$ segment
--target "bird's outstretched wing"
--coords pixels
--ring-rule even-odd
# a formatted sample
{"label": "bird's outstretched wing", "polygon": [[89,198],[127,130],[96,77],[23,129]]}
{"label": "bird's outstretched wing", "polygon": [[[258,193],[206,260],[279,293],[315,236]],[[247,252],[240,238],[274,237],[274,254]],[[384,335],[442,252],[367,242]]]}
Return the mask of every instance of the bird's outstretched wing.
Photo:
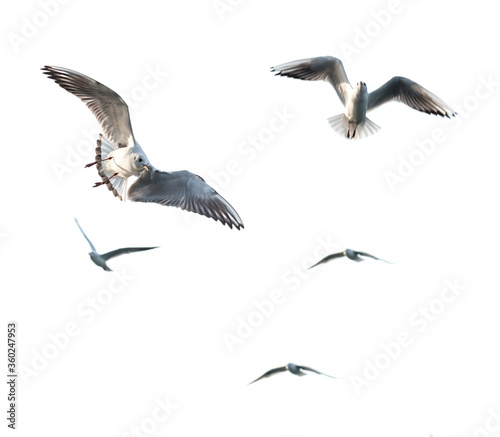
{"label": "bird's outstretched wing", "polygon": [[271,68],[271,71],[278,75],[305,80],[323,80],[328,82],[333,86],[344,106],[345,106],[349,92],[352,88],[349,82],[342,63],[338,58],[327,56],[323,56],[288,62]]}
{"label": "bird's outstretched wing", "polygon": [[158,247],[130,247],[126,248],[122,248],[111,251],[106,253],[100,256],[106,261],[107,261],[112,258],[120,256],[126,254],[132,253],[149,250],[157,248]]}
{"label": "bird's outstretched wing", "polygon": [[369,257],[373,259],[378,260],[391,264],[393,264],[393,263],[380,258],[374,256],[368,253],[359,251],[356,251],[357,255],[362,256]]}
{"label": "bird's outstretched wing", "polygon": [[266,372],[262,375],[253,381],[248,384],[248,385],[252,384],[257,381],[264,378],[268,377],[276,373],[285,372],[287,369],[286,365],[281,367],[275,368],[270,370]]}
{"label": "bird's outstretched wing", "polygon": [[344,252],[338,252],[340,253],[336,253],[328,255],[315,264],[309,267],[308,269],[310,269],[319,265],[320,264],[326,263],[334,259],[339,258],[345,256]]}
{"label": "bird's outstretched wing", "polygon": [[78,220],[75,217],[75,221],[77,225],[84,237],[90,245],[92,252],[98,253],[97,252],[94,246],[90,240],[84,232],[80,225],[79,224]]}
{"label": "bird's outstretched wing", "polygon": [[136,181],[130,186],[127,196],[129,200],[140,202],[152,202],[167,206],[173,206],[218,220],[223,224],[227,224],[231,229],[234,225],[237,229],[244,228],[243,222],[234,208],[200,177],[188,171],[165,172],[154,169],[155,170],[144,170]]}
{"label": "bird's outstretched wing", "polygon": [[42,69],[46,75],[67,91],[78,97],[87,105],[103,128],[105,136],[119,147],[133,146],[135,142],[132,131],[129,113],[127,105],[121,97],[111,89],[89,77],[75,71],[66,68],[50,66],[45,66]]}
{"label": "bird's outstretched wing", "polygon": [[341,379],[343,378],[334,377],[329,375],[306,366],[301,366],[297,366],[302,370],[313,372],[317,374],[323,375],[334,379]]}
{"label": "bird's outstretched wing", "polygon": [[403,103],[416,110],[429,114],[433,114],[450,118],[457,113],[452,108],[432,93],[417,83],[407,78],[396,76],[391,79],[383,85],[369,94],[367,111],[369,111],[381,105],[390,101],[397,101]]}

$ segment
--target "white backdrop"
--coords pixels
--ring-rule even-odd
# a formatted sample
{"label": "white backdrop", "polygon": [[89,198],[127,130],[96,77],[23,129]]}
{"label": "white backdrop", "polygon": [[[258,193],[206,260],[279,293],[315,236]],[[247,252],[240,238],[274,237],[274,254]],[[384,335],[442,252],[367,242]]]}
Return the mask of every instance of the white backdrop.
{"label": "white backdrop", "polygon": [[[33,0],[3,6],[2,20],[2,209],[0,231],[2,336],[6,338],[8,320],[18,322],[17,425],[20,435],[85,436],[171,435],[271,436],[489,436],[500,430],[498,227],[500,221],[497,122],[500,81],[497,14],[487,0],[462,8],[454,1],[264,1],[220,0],[128,2],[124,1]],[[44,65],[63,66],[84,73],[114,89],[129,103],[134,133],[153,164],[163,170],[191,170],[216,188],[237,210],[246,225],[243,231],[232,230],[204,217],[161,206],[118,202],[105,188],[91,188],[99,179],[95,169],[82,168],[92,160],[100,126],[85,105],[45,77],[39,69]],[[369,92],[397,74],[415,80],[456,109],[459,117],[449,120],[423,114],[397,103],[386,104],[368,116],[383,129],[371,138],[350,142],[331,130],[326,120],[344,110],[330,85],[272,76],[270,66],[322,54],[341,58],[351,82],[366,81]],[[75,216],[101,253],[123,246],[162,246],[156,250],[116,258],[109,263],[114,273],[104,272],[88,260],[88,246],[73,221]],[[348,248],[366,251],[396,264],[392,265],[370,260],[360,264],[343,259],[306,271],[318,257]],[[290,362],[306,365],[342,379],[284,374],[246,385],[265,371]],[[7,384],[0,394],[7,406]]]}

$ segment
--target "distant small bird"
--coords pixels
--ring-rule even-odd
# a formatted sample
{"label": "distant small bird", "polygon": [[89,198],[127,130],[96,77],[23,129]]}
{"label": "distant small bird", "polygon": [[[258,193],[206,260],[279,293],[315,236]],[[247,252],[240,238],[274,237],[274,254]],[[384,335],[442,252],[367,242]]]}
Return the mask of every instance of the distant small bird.
{"label": "distant small bird", "polygon": [[[116,92],[91,78],[75,71],[60,67],[46,66],[41,69],[61,87],[81,99],[96,117],[104,132],[97,141],[95,162],[85,165],[89,167],[95,165],[101,180],[94,187],[106,185],[113,194],[121,200],[129,200],[137,202],[152,202],[167,206],[173,206],[208,217],[239,230],[245,226],[234,208],[199,176],[188,171],[167,172],[156,169],[151,163],[135,138],[133,133],[127,104]],[[137,176],[137,180],[127,189],[128,179],[132,176]]]}
{"label": "distant small bird", "polygon": [[436,96],[412,80],[402,77],[396,76],[369,94],[365,82],[358,82],[354,89],[350,84],[341,61],[335,57],[324,56],[299,60],[286,63],[270,68],[278,75],[305,80],[323,80],[329,82],[334,88],[346,109],[344,113],[328,119],[330,126],[339,134],[349,139],[362,138],[369,136],[377,132],[381,128],[366,117],[366,113],[389,101],[399,101],[418,111],[448,117],[456,115],[452,108]]}
{"label": "distant small bird", "polygon": [[75,222],[83,235],[89,244],[91,248],[91,252],[89,254],[91,259],[97,266],[101,267],[106,271],[112,271],[108,266],[106,262],[110,259],[126,254],[149,250],[157,248],[158,247],[133,247],[123,248],[111,251],[102,255],[97,252],[94,246],[81,227],[77,219],[75,217]]}
{"label": "distant small bird", "polygon": [[393,263],[374,256],[365,252],[357,251],[350,249],[346,249],[345,251],[328,255],[318,262],[307,269],[310,269],[320,264],[326,263],[334,259],[339,258],[346,256],[348,258],[353,261],[360,262],[365,260],[360,257],[368,257],[373,259],[378,260],[391,264]]}
{"label": "distant small bird", "polygon": [[295,375],[300,376],[304,376],[308,373],[304,373],[303,370],[326,376],[335,379],[342,379],[340,378],[334,377],[318,371],[309,367],[297,365],[292,363],[288,363],[288,364],[282,367],[275,368],[268,371],[253,381],[248,384],[249,385],[259,380],[270,376],[277,373],[288,371]]}

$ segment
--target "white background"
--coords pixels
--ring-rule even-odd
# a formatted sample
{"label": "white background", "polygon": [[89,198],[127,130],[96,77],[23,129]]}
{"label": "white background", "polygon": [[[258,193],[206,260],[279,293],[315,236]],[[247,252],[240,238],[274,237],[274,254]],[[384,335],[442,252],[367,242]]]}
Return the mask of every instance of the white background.
{"label": "white background", "polygon": [[[18,435],[103,436],[147,435],[290,436],[485,436],[482,427],[500,407],[499,306],[498,109],[500,77],[497,14],[488,0],[463,8],[454,1],[219,1],[149,1],[69,1],[44,12],[43,0],[5,4],[0,19],[2,34],[2,213],[0,217],[1,316],[4,339],[8,319],[18,322]],[[232,230],[207,218],[156,205],[121,203],[104,188],[91,188],[99,179],[95,170],[82,167],[92,161],[99,125],[84,104],[41,74],[43,64],[75,69],[111,87],[129,102],[134,133],[153,164],[163,170],[189,170],[204,177],[236,208],[246,225],[243,231]],[[394,102],[368,115],[382,130],[366,140],[349,142],[334,132],[325,120],[344,111],[330,85],[272,76],[270,66],[323,54],[341,58],[351,82],[365,81],[370,92],[397,74],[415,80],[455,108],[460,115],[454,121],[423,114]],[[162,246],[153,251],[116,258],[109,266],[131,278],[115,295],[106,290],[121,283],[89,261],[87,244],[73,221],[75,216],[101,253],[123,246]],[[335,251],[349,248],[366,251],[395,263],[337,261],[306,271],[316,257],[326,255],[325,242]],[[265,371],[290,362],[307,365],[342,379],[284,374],[246,385]],[[357,391],[352,379],[377,359],[386,367]],[[464,291],[452,303],[439,303],[446,281],[458,281]],[[276,288],[284,295],[267,316],[256,314],[255,302],[267,301]],[[383,360],[383,345],[393,342],[406,331],[412,343]],[[251,317],[256,328],[232,347],[226,340]],[[418,163],[390,188],[386,172],[396,174],[410,157]],[[167,419],[158,424],[157,402],[166,400],[175,405]],[[438,315],[426,325],[415,312],[430,305]],[[434,135],[441,141],[425,156],[417,146]],[[97,312],[86,305],[92,298],[109,299]],[[285,125],[275,122],[276,111],[291,114]],[[252,149],[247,138],[261,136],[260,150]],[[73,338],[63,333],[69,324],[75,329]],[[0,394],[6,406],[7,385]],[[234,174],[223,176],[228,163]],[[163,72],[153,81],[151,71]]]}

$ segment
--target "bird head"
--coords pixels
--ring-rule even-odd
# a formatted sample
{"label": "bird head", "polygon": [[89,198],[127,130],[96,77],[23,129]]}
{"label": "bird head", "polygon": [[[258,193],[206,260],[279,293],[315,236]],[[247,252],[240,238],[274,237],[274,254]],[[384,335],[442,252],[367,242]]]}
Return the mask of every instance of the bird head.
{"label": "bird head", "polygon": [[366,83],[365,83],[361,81],[357,83],[357,85],[358,89],[366,91],[367,90]]}
{"label": "bird head", "polygon": [[134,156],[133,162],[133,166],[139,171],[143,171],[142,170],[149,167],[149,161],[145,155],[141,153],[139,153]]}

